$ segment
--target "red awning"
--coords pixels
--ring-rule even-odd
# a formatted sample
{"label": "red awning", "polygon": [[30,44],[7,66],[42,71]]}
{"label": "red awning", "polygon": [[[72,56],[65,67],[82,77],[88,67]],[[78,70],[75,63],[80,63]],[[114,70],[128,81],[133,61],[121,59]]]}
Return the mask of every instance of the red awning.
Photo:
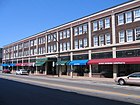
{"label": "red awning", "polygon": [[28,63],[17,63],[16,66],[28,66]]}
{"label": "red awning", "polygon": [[91,64],[140,64],[140,57],[131,57],[129,58],[113,58],[99,59],[93,59],[88,61],[89,66]]}

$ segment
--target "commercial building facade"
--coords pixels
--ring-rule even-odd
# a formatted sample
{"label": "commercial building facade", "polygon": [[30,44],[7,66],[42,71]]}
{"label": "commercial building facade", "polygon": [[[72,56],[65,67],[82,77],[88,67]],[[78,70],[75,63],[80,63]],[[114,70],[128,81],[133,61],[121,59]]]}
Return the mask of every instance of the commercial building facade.
{"label": "commercial building facade", "polygon": [[58,26],[54,28],[43,31],[34,35],[18,41],[5,46],[3,52],[3,65],[4,67],[8,66],[14,70],[22,68],[30,69],[32,73],[44,73],[47,75],[51,74],[72,75],[73,71],[73,75],[95,77],[99,76],[106,77],[113,77],[125,75],[129,74],[133,72],[140,71],[140,11],[140,0],[135,0],[104,10],[71,22]]}

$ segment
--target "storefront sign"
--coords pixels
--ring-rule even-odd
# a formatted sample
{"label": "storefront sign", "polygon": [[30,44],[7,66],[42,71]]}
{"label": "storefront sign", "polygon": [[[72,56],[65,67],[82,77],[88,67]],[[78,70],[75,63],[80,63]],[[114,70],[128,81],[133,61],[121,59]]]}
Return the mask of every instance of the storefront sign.
{"label": "storefront sign", "polygon": [[97,63],[100,64],[125,64],[125,62],[100,62],[102,63]]}

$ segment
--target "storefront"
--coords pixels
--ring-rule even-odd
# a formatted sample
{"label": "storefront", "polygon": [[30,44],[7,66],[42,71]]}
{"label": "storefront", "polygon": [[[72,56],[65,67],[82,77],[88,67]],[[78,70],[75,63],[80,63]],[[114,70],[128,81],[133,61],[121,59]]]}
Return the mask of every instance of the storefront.
{"label": "storefront", "polygon": [[[106,70],[107,71],[110,73],[112,72],[110,72],[111,68],[113,72],[113,77],[118,76],[127,75],[131,73],[136,71],[140,71],[138,68],[139,68],[140,61],[140,57],[130,57],[126,58],[114,58],[98,59],[93,59],[88,61],[88,64],[91,65],[102,65],[104,70],[106,69],[105,68],[104,66],[108,65],[109,70]],[[112,65],[114,67],[111,67]],[[109,66],[110,64],[111,66]]]}

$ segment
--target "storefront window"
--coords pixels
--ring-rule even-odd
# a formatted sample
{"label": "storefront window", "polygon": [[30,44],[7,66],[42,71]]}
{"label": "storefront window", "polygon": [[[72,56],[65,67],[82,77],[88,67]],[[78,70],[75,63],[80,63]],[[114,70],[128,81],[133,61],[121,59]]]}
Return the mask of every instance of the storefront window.
{"label": "storefront window", "polygon": [[108,58],[112,58],[112,52],[106,52],[104,53],[95,53],[91,54],[92,58],[93,59],[97,59]]}

